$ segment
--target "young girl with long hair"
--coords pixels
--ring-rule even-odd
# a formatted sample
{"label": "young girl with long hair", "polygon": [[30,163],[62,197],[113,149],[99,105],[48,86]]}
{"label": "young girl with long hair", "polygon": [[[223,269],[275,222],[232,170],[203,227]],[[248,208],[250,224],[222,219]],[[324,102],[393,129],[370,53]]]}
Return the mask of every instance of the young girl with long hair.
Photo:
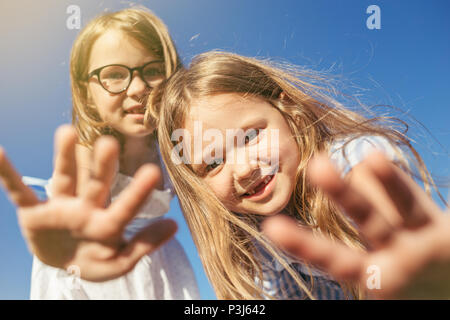
{"label": "young girl with long hair", "polygon": [[[405,134],[383,123],[384,118],[378,117],[369,118],[348,109],[331,97],[331,92],[317,85],[318,76],[294,68],[223,52],[208,52],[195,57],[189,68],[180,70],[154,95],[148,117],[159,117],[158,136],[162,154],[207,274],[219,299],[251,299],[258,298],[299,299],[308,298],[331,299],[362,298],[364,293],[359,287],[346,282],[341,283],[305,263],[301,263],[274,247],[261,232],[261,224],[266,217],[281,214],[291,217],[299,224],[357,250],[364,250],[367,239],[376,236],[367,231],[362,238],[356,221],[347,218],[335,204],[328,199],[322,191],[307,182],[305,172],[308,161],[319,152],[327,152],[348,179],[352,180],[351,171],[374,148],[383,150],[391,160],[409,173],[411,164],[415,164],[426,182],[432,182],[420,157],[414,150]],[[224,139],[225,135],[236,130],[244,133],[236,144],[235,137]],[[236,161],[236,153],[240,149],[243,161]],[[404,148],[409,149],[413,156],[408,160]]]}
{"label": "young girl with long hair", "polygon": [[[149,10],[139,7],[103,14],[90,21],[82,30],[73,44],[70,60],[70,72],[73,104],[72,122],[77,134],[70,129],[63,129],[56,143],[61,149],[57,154],[54,174],[46,188],[51,200],[45,205],[49,207],[63,197],[78,197],[86,204],[93,205],[84,209],[84,214],[103,208],[127,192],[122,190],[133,190],[133,177],[142,165],[151,164],[165,172],[159,154],[154,125],[146,126],[143,121],[149,93],[165,78],[170,76],[181,64],[173,42],[164,23]],[[152,230],[148,225],[159,220],[168,210],[174,194],[167,173],[160,182],[155,176],[143,190],[154,189],[146,201],[134,204],[121,210],[140,207],[136,218],[114,218],[91,230],[90,236],[82,235],[81,231],[75,233],[81,238],[75,242],[65,233],[45,230],[33,237],[49,248],[35,251],[31,284],[31,299],[197,299],[199,295],[193,271],[185,253],[178,241],[174,238],[156,251],[156,245],[144,248],[148,254],[138,261],[134,260],[126,268],[133,271],[117,279],[107,272],[99,272],[95,275],[89,274],[85,265],[95,254],[111,261],[120,257],[119,252],[131,259],[131,251],[125,250],[127,241],[141,247]],[[173,224],[166,229],[162,228],[159,240],[167,241],[174,228]],[[86,244],[92,235],[100,237],[102,245]],[[109,280],[101,284],[72,278],[77,275],[89,280]],[[80,227],[87,224],[79,221],[77,216],[71,223]],[[123,230],[124,234],[111,234],[111,230]],[[113,148],[104,152],[105,145]],[[118,141],[119,148],[115,147],[114,141]],[[33,207],[40,207],[32,200]],[[100,269],[102,264],[98,261],[97,265]]]}

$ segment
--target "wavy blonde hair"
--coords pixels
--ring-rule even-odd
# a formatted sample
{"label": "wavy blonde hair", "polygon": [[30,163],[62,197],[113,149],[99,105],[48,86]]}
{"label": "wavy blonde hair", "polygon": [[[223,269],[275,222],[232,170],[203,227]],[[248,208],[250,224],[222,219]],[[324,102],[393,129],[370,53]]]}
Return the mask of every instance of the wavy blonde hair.
{"label": "wavy blonde hair", "polygon": [[[297,220],[301,224],[355,248],[365,249],[358,232],[333,203],[321,191],[306,182],[305,169],[308,162],[316,152],[328,150],[331,142],[336,139],[350,136],[354,138],[368,134],[386,137],[394,146],[406,146],[412,153],[412,161],[417,165],[424,181],[431,182],[431,178],[420,157],[411,145],[405,134],[383,123],[386,119],[391,124],[392,118],[380,117],[368,118],[345,108],[331,96],[331,91],[314,83],[321,79],[317,74],[300,70],[288,65],[278,65],[268,61],[253,59],[229,53],[213,51],[196,56],[191,63],[189,69],[181,69],[166,82],[153,96],[153,108],[149,109],[153,117],[159,117],[158,136],[162,155],[174,185],[182,209],[207,275],[219,299],[254,299],[265,298],[260,282],[254,281],[263,277],[260,260],[256,256],[255,240],[273,255],[284,267],[309,298],[314,298],[306,284],[258,229],[261,217],[254,215],[240,215],[232,212],[218,199],[207,185],[197,176],[188,164],[175,165],[171,159],[172,148],[180,141],[172,141],[172,132],[183,127],[193,100],[216,94],[231,93],[255,97],[268,102],[281,113],[288,123],[296,142],[301,157],[296,176],[296,184],[286,210],[287,214]],[[363,297],[363,291],[347,283],[341,283],[346,292],[357,298]],[[408,162],[405,158],[399,165],[410,171]]]}
{"label": "wavy blonde hair", "polygon": [[104,134],[114,135],[121,142],[123,142],[121,134],[109,127],[101,118],[95,106],[90,103],[87,78],[88,72],[88,65],[92,47],[97,39],[106,32],[112,29],[122,31],[128,36],[136,40],[149,51],[165,62],[166,77],[171,76],[181,64],[177,51],[166,26],[155,14],[145,7],[134,7],[115,12],[102,14],[89,22],[78,35],[71,50],[70,65],[71,88],[73,100],[72,109],[72,122],[78,132],[81,144],[91,148],[98,137]]}

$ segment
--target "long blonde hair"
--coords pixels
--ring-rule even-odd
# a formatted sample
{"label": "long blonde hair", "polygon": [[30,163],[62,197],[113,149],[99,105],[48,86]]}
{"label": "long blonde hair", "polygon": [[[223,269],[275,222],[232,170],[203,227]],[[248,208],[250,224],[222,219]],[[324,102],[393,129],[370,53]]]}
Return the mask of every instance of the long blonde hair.
{"label": "long blonde hair", "polygon": [[72,47],[70,61],[70,73],[73,102],[72,107],[72,122],[78,132],[81,144],[91,148],[97,138],[104,134],[114,135],[121,142],[121,135],[102,120],[95,106],[91,105],[88,96],[87,80],[88,70],[88,64],[92,48],[96,40],[107,31],[112,29],[119,30],[137,41],[158,58],[165,62],[166,77],[171,76],[181,64],[175,46],[166,26],[158,17],[145,7],[134,7],[115,12],[102,14],[89,22],[78,35]]}
{"label": "long blonde hair", "polygon": [[[159,116],[158,135],[162,155],[180,201],[181,206],[206,272],[219,299],[255,299],[264,297],[261,283],[254,280],[263,278],[261,264],[256,255],[255,240],[271,253],[284,267],[310,298],[314,298],[309,288],[258,229],[260,218],[255,215],[237,215],[226,208],[187,163],[175,164],[171,161],[172,148],[180,141],[171,141],[172,133],[183,126],[191,104],[194,99],[222,93],[233,93],[260,98],[272,104],[285,118],[295,138],[301,157],[296,176],[296,183],[286,211],[301,224],[355,248],[364,248],[358,233],[351,223],[340,213],[338,208],[319,190],[306,182],[305,169],[308,162],[316,152],[326,151],[333,140],[343,137],[357,137],[365,134],[384,136],[395,146],[408,146],[425,182],[431,179],[420,157],[410,144],[404,133],[384,125],[381,118],[369,119],[345,108],[327,93],[326,89],[313,84],[319,78],[312,73],[301,72],[291,66],[287,68],[269,62],[228,53],[213,51],[196,56],[188,69],[180,69],[153,97],[153,108],[149,110],[155,118]],[[362,296],[362,290],[344,282],[342,287],[358,298]],[[409,171],[407,160],[399,164]]]}

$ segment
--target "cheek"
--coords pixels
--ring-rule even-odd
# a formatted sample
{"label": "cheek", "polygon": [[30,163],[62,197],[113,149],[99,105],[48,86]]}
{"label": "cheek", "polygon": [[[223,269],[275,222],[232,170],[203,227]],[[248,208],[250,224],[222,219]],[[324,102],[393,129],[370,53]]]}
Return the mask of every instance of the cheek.
{"label": "cheek", "polygon": [[107,120],[111,117],[111,113],[119,111],[122,107],[122,103],[123,99],[121,95],[112,95],[106,92],[104,89],[99,86],[92,86],[90,91],[91,95],[91,100],[97,108],[100,115],[103,120]]}
{"label": "cheek", "polygon": [[214,177],[210,178],[206,181],[215,195],[218,197],[221,202],[225,204],[229,202],[234,198],[233,195],[233,186],[230,179],[222,175],[219,174]]}
{"label": "cheek", "polygon": [[281,162],[286,166],[288,166],[290,170],[296,170],[300,162],[300,157],[298,149],[296,143],[287,143],[280,146],[280,162]]}
{"label": "cheek", "polygon": [[283,170],[286,176],[289,194],[289,198],[294,189],[297,172],[300,162],[300,154],[298,150],[298,147],[294,139],[291,139],[292,141],[286,144],[286,148],[282,148],[283,155],[279,155],[282,163]]}
{"label": "cheek", "polygon": [[296,170],[300,162],[300,156],[296,140],[292,135],[291,131],[287,128],[283,128],[283,130],[280,130],[279,145],[279,154],[280,162],[282,162],[292,170]]}

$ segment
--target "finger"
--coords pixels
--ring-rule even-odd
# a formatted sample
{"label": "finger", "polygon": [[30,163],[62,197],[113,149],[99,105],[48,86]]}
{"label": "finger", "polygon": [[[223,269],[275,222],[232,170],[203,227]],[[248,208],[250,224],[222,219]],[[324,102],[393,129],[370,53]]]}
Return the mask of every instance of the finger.
{"label": "finger", "polygon": [[341,178],[331,162],[325,155],[319,155],[313,158],[308,165],[307,171],[307,176],[310,182],[324,191],[336,203],[341,206],[347,215],[357,224],[362,236],[364,236],[372,247],[376,248],[382,245],[391,238],[393,228],[382,214],[377,210],[377,204],[372,202],[351,184],[341,179]]}
{"label": "finger", "polygon": [[57,231],[66,230],[74,236],[89,217],[90,213],[92,209],[86,206],[81,206],[70,198],[61,198],[50,201],[44,202],[22,210],[21,218],[21,224],[23,228],[31,232],[37,231],[42,233],[42,231],[47,230]]}
{"label": "finger", "polygon": [[144,204],[148,197],[159,181],[161,174],[159,169],[156,165],[150,164],[145,164],[137,172],[128,187],[124,189],[116,200],[111,205],[108,211],[107,220],[113,225],[120,228],[124,228],[128,222],[132,220],[138,211],[140,207]]}
{"label": "finger", "polygon": [[172,219],[163,219],[165,220],[160,220],[152,224],[141,231],[129,242],[109,266],[111,273],[115,273],[124,274],[132,270],[141,258],[145,255],[153,252],[173,237],[177,230],[177,224]]}
{"label": "finger", "polygon": [[330,274],[338,280],[359,281],[362,275],[362,271],[364,259],[364,255],[362,251],[358,251],[317,235],[313,235],[312,232],[304,228],[299,227],[297,223],[293,220],[284,216],[279,215],[265,220],[262,226],[263,231],[274,243],[301,260],[312,264]]}
{"label": "finger", "polygon": [[4,150],[0,146],[0,181],[1,183],[8,193],[9,197],[14,204],[19,207],[25,207],[34,205],[39,203],[38,197],[34,194],[34,192],[23,183],[21,177],[8,159]]}
{"label": "finger", "polygon": [[362,197],[372,204],[376,213],[385,218],[389,225],[396,229],[400,228],[403,224],[403,219],[393,202],[393,200],[387,192],[383,185],[368,164],[367,161],[363,161],[352,168],[352,169],[346,176],[344,180],[352,187],[359,192]]}
{"label": "finger", "polygon": [[55,166],[51,184],[51,190],[52,196],[74,196],[76,192],[76,174],[77,172],[75,156],[75,145],[78,140],[76,131],[71,125],[63,125],[58,128],[55,134]]}
{"label": "finger", "polygon": [[393,164],[380,152],[375,152],[366,159],[368,164],[380,181],[391,198],[398,211],[403,218],[405,226],[411,228],[417,227],[425,224],[431,220],[437,207],[434,203],[416,183],[404,172]]}
{"label": "finger", "polygon": [[119,147],[117,142],[114,138],[103,136],[98,139],[94,148],[94,166],[92,174],[86,188],[82,188],[82,197],[87,200],[92,202],[98,206],[104,207],[109,194],[111,185],[117,168],[117,163],[119,152]]}

